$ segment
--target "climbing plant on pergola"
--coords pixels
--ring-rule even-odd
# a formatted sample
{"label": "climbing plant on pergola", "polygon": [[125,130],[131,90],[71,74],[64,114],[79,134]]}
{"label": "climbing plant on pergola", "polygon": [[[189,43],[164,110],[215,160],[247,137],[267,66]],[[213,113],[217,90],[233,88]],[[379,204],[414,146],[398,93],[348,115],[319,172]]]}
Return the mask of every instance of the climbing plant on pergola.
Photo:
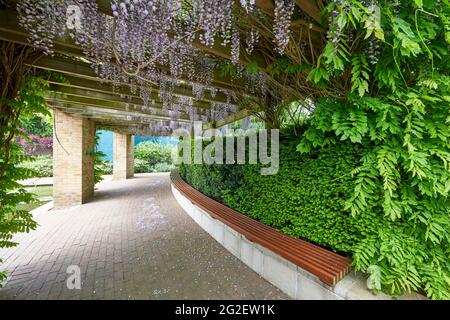
{"label": "climbing plant on pergola", "polygon": [[[53,106],[94,118],[102,125],[133,127],[136,132],[166,134],[179,127],[189,128],[197,119],[216,127],[255,112],[263,117],[268,128],[278,128],[280,116],[293,100],[308,108],[314,108],[308,129],[299,140],[298,150],[304,153],[342,141],[368,145],[367,152],[361,156],[361,166],[349,173],[355,175],[355,190],[347,201],[346,214],[383,217],[386,221],[375,234],[363,239],[354,252],[355,267],[364,271],[373,264],[380,265],[383,289],[396,294],[409,290],[423,290],[432,298],[448,298],[450,283],[449,257],[450,229],[448,193],[450,189],[449,113],[450,109],[449,47],[450,43],[450,5],[448,1],[348,0],[323,1],[319,0],[162,0],[88,1],[66,0],[52,1],[6,1],[15,13],[0,17],[1,38],[15,45],[2,45],[2,58],[17,62],[12,70],[2,67],[3,87],[0,120],[2,124],[0,155],[6,159],[15,127],[11,122],[20,112],[20,106],[11,102],[16,99],[23,72],[31,67],[62,72],[69,76],[70,87],[52,78],[49,82],[53,93],[46,98]],[[385,249],[394,245],[399,253],[395,254]],[[105,109],[119,111],[114,118]],[[11,22],[10,16],[18,16],[16,25]],[[36,61],[30,56],[45,55]],[[6,172],[3,161],[0,175]],[[98,86],[101,81],[107,88]]]}
{"label": "climbing plant on pergola", "polygon": [[[321,20],[319,13],[324,4],[313,1],[297,1],[297,6],[291,1],[261,1],[135,1],[60,1],[52,3],[37,1],[19,1],[18,8],[21,25],[30,32],[29,41],[49,55],[54,53],[53,45],[54,39],[62,38],[67,35],[83,49],[84,56],[101,79],[133,85],[146,105],[152,105],[149,88],[157,87],[163,107],[170,108],[174,104],[172,91],[179,86],[190,86],[195,100],[202,100],[205,91],[216,94],[215,81],[226,85],[218,90],[226,96],[225,103],[212,105],[212,111],[202,117],[198,116],[192,100],[174,101],[179,105],[188,105],[186,112],[192,115],[190,120],[202,120],[208,122],[222,120],[230,113],[238,113],[236,102],[243,100],[254,109],[268,108],[268,114],[273,113],[273,109],[292,100],[323,95],[320,90],[306,83],[307,73],[320,53],[325,37],[325,29],[318,26]],[[298,72],[302,67],[304,72],[278,73],[280,56],[285,56]],[[273,116],[266,119],[269,126],[277,126]],[[177,107],[174,118],[178,116]]]}

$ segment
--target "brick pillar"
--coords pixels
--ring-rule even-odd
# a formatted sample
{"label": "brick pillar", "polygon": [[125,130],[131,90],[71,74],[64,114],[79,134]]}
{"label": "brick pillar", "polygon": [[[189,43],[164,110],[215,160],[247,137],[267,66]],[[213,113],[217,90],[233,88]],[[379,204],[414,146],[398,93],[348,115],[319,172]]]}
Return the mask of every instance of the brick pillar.
{"label": "brick pillar", "polygon": [[114,179],[120,180],[121,179],[128,179],[134,175],[134,136],[129,134],[125,134],[114,132],[113,144],[114,146],[114,171],[113,173]]}
{"label": "brick pillar", "polygon": [[94,162],[95,134],[95,123],[88,119],[73,115],[71,115],[55,109],[54,114],[55,121],[53,151],[53,181],[54,207],[59,208],[82,204],[88,201],[94,195]]}

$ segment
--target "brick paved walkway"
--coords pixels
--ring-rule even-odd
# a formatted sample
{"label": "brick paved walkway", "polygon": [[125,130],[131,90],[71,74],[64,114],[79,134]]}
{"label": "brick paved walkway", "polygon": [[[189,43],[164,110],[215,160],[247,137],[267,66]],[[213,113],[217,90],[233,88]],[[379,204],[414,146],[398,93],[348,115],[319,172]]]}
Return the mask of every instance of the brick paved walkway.
{"label": "brick paved walkway", "polygon": [[[284,294],[253,272],[227,251],[198,226],[178,205],[171,193],[168,174],[139,175],[127,181],[111,181],[100,184],[93,202],[66,210],[45,212],[36,218],[40,226],[33,233],[16,236],[20,244],[17,248],[0,249],[0,256],[5,262],[0,268],[9,270],[10,274],[4,288],[0,290],[0,299],[213,299],[269,299],[288,298]],[[67,290],[67,268],[71,265],[79,265],[81,272],[81,289]]]}

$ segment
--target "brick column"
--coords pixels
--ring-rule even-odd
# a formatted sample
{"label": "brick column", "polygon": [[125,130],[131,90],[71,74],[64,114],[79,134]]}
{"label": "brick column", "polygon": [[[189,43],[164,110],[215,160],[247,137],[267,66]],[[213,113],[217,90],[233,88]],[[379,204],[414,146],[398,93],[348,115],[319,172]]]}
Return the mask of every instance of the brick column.
{"label": "brick column", "polygon": [[95,123],[88,119],[73,115],[71,115],[55,109],[54,113],[55,121],[53,151],[53,181],[54,207],[59,208],[82,204],[88,201],[94,195],[94,162],[95,134]]}
{"label": "brick column", "polygon": [[114,179],[120,180],[121,179],[128,179],[134,175],[134,136],[129,134],[125,134],[114,132],[113,144],[114,146],[114,171],[113,173]]}

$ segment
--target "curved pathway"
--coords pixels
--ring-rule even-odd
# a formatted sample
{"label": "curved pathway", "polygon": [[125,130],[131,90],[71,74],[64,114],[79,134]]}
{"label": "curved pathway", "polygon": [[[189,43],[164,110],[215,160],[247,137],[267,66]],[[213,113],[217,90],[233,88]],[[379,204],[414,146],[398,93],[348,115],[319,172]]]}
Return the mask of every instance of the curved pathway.
{"label": "curved pathway", "polygon": [[[33,232],[16,236],[19,246],[8,249],[0,249],[0,256],[4,261],[0,269],[9,269],[9,276],[5,286],[0,291],[0,299],[287,299],[286,295],[253,272],[201,229],[179,206],[171,193],[168,173],[138,175],[131,180],[103,182],[99,185],[95,197],[90,203],[65,210],[44,212],[35,218],[40,226]],[[80,267],[81,289],[67,289],[68,266]]]}

